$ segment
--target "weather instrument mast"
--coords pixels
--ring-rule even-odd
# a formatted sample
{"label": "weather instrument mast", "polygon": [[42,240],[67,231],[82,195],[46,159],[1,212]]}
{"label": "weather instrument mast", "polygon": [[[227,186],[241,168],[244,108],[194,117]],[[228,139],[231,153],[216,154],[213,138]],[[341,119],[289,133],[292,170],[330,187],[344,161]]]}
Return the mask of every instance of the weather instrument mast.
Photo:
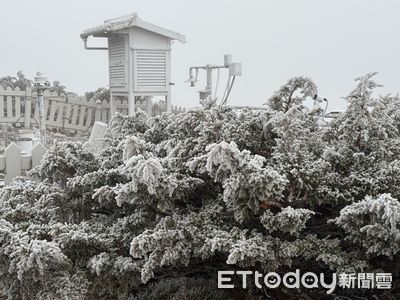
{"label": "weather instrument mast", "polygon": [[[207,81],[205,89],[199,91],[199,96],[200,100],[210,99],[217,100],[217,93],[219,81],[220,73],[220,69],[229,69],[229,75],[225,91],[221,100],[220,105],[226,105],[228,99],[234,83],[236,76],[242,76],[242,67],[241,63],[232,62],[232,55],[228,54],[224,56],[224,65],[214,65],[208,64],[204,66],[193,66],[189,68],[189,79],[186,81],[189,82],[191,87],[194,87],[198,81],[198,75],[200,70],[206,70]],[[217,79],[215,88],[214,95],[212,95],[213,89],[213,71],[217,69]]]}
{"label": "weather instrument mast", "polygon": [[40,141],[42,145],[46,145],[46,117],[45,112],[44,95],[44,91],[50,88],[50,84],[43,72],[38,71],[34,79],[34,89],[37,93],[37,108],[39,112],[39,121],[38,119],[39,127],[39,133]]}

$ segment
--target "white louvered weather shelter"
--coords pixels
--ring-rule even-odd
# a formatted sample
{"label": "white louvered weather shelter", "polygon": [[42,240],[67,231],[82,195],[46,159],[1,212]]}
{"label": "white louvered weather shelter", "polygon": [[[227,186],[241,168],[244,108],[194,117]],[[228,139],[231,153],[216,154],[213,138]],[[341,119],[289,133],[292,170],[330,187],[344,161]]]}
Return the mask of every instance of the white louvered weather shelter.
{"label": "white louvered weather shelter", "polygon": [[[171,84],[170,80],[171,76],[171,44],[174,39],[184,44],[185,36],[180,34],[141,20],[136,13],[105,21],[102,25],[85,30],[80,35],[84,42],[85,49],[92,50],[108,50],[109,64],[109,81],[111,96],[111,113],[116,112],[115,103],[115,99],[119,97],[128,97],[129,109],[131,115],[135,109],[135,101],[136,97],[143,97],[164,96],[166,99],[167,111],[171,112]],[[108,47],[89,47],[86,42],[90,36],[96,37],[107,38],[108,42]]]}

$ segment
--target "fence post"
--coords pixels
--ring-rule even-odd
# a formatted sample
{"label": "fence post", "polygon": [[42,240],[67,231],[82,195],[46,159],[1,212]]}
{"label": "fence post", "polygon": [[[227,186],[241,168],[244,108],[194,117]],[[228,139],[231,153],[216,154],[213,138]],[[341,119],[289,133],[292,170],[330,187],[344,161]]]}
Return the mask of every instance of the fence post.
{"label": "fence post", "polygon": [[8,185],[12,180],[14,178],[20,175],[21,173],[21,151],[15,143],[12,143],[6,148],[5,153],[5,184]]}
{"label": "fence post", "polygon": [[4,101],[5,97],[4,96],[4,92],[3,92],[4,90],[2,86],[0,84],[0,119],[1,119],[5,117],[4,114]]}
{"label": "fence post", "polygon": [[24,115],[25,121],[24,119],[25,127],[26,129],[30,128],[31,122],[31,101],[32,91],[30,88],[26,88],[25,95],[25,103],[24,107],[25,111],[24,110]]}
{"label": "fence post", "polygon": [[40,142],[33,147],[31,157],[32,155],[32,168],[33,168],[40,163],[41,160],[46,151],[46,149]]}
{"label": "fence post", "polygon": [[102,101],[98,99],[97,101],[96,99],[96,108],[95,117],[95,121],[101,121],[102,115]]}
{"label": "fence post", "polygon": [[65,95],[65,101],[63,106],[61,107],[63,108],[61,113],[62,115],[62,130],[66,129],[65,128],[65,122],[69,117],[68,113],[69,113],[68,107],[69,97],[67,92]]}
{"label": "fence post", "polygon": [[105,122],[99,121],[95,121],[88,141],[83,145],[84,148],[91,149],[95,151],[97,153],[101,151],[105,146],[105,142],[104,140],[108,127],[108,126]]}
{"label": "fence post", "polygon": [[4,133],[4,146],[7,147],[8,145],[8,123],[3,123],[2,125],[2,129]]}
{"label": "fence post", "polygon": [[5,97],[6,99],[6,114],[7,118],[12,118],[13,116],[13,105],[12,92],[13,90],[9,85],[6,90],[8,93],[9,94]]}
{"label": "fence post", "polygon": [[150,96],[146,96],[145,99],[146,107],[146,111],[148,115],[148,117],[152,117],[152,105],[153,107],[152,97]]}

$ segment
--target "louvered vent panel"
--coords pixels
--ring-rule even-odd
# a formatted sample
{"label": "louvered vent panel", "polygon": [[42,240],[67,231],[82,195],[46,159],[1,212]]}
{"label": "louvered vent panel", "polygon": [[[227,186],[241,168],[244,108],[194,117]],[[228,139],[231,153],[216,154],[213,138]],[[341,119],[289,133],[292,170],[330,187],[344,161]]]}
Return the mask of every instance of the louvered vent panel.
{"label": "louvered vent panel", "polygon": [[127,82],[126,77],[126,51],[124,35],[120,37],[110,38],[109,41],[109,60],[110,64],[109,68],[110,76],[110,87],[125,87]]}
{"label": "louvered vent panel", "polygon": [[147,89],[152,88],[165,88],[167,79],[166,72],[167,72],[166,51],[148,50],[141,50],[137,52],[137,83],[139,88],[143,88]]}

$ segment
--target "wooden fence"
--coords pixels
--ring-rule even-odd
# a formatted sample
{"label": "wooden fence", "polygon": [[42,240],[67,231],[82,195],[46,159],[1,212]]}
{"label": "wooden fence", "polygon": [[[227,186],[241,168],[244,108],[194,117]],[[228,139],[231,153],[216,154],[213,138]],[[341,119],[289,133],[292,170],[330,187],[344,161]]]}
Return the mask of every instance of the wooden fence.
{"label": "wooden fence", "polygon": [[[110,105],[108,101],[97,101],[91,100],[87,101],[85,98],[70,94],[59,96],[54,93],[47,92],[44,96],[45,102],[46,127],[53,128],[80,131],[84,131],[89,129],[95,121],[109,122],[110,118]],[[16,124],[22,127],[29,128],[33,125],[37,124],[39,116],[37,102],[37,94],[30,89],[22,91],[17,88],[15,89],[10,88],[4,89],[0,86],[0,123],[11,123]],[[160,114],[165,110],[163,106],[157,103],[142,103],[137,106],[146,111],[152,116]],[[116,100],[116,105],[117,111],[124,114],[128,114],[128,102]],[[173,113],[177,113],[184,112],[184,109],[175,106],[171,109]]]}

